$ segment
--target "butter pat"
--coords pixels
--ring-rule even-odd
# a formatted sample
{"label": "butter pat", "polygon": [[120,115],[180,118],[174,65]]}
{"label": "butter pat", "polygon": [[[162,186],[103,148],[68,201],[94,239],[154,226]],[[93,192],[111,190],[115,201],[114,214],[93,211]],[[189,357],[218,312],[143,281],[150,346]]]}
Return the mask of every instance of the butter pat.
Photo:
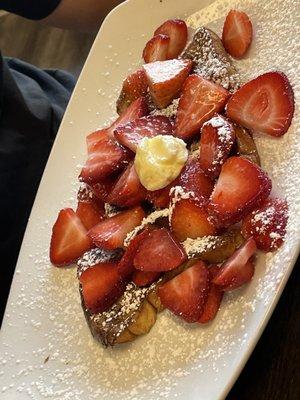
{"label": "butter pat", "polygon": [[188,158],[188,151],[185,142],[182,140],[169,135],[159,135],[152,138],[143,138],[137,149],[134,163],[136,171],[143,186],[148,190],[152,191],[164,188],[176,178],[180,174],[181,170]]}

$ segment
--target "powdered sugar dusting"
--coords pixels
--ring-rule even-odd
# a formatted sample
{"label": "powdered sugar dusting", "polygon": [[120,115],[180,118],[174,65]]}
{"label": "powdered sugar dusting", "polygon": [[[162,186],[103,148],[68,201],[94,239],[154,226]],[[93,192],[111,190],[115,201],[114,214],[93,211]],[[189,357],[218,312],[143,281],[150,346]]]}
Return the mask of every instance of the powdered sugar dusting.
{"label": "powdered sugar dusting", "polygon": [[149,114],[153,115],[171,117],[175,117],[176,115],[179,103],[179,98],[175,99],[174,99],[170,105],[163,109],[156,109],[154,110]]}

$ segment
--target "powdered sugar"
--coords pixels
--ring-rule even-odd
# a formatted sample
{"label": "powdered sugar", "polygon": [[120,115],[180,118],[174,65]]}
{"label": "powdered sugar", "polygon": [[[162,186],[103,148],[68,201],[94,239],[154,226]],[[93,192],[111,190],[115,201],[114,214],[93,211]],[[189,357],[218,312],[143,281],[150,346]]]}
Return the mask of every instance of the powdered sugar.
{"label": "powdered sugar", "polygon": [[111,250],[113,251],[106,250],[99,248],[95,248],[93,249],[88,251],[84,253],[82,257],[77,261],[78,269],[78,275],[81,275],[82,272],[90,267],[94,266],[100,263],[114,262],[120,258],[122,254],[122,250],[121,249]]}
{"label": "powdered sugar", "polygon": [[175,99],[174,99],[170,105],[163,109],[156,109],[154,110],[150,113],[151,115],[164,116],[171,118],[171,117],[175,117],[176,115],[179,103],[179,98]]}
{"label": "powdered sugar", "polygon": [[215,246],[218,242],[218,237],[216,236],[205,236],[200,238],[194,239],[189,238],[185,240],[182,244],[189,258],[192,258],[215,248]]}

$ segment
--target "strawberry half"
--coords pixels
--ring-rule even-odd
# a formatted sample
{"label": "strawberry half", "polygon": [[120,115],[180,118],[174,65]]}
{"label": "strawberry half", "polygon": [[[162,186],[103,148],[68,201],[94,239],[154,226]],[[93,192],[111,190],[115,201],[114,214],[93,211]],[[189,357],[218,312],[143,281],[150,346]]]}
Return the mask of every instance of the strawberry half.
{"label": "strawberry half", "polygon": [[128,76],[123,82],[122,89],[116,104],[117,108],[117,111],[119,115],[123,114],[132,102],[137,99],[146,95],[148,90],[148,83],[143,69],[139,69]]}
{"label": "strawberry half", "polygon": [[183,139],[189,139],[198,132],[202,125],[216,113],[222,111],[229,96],[229,92],[222,87],[205,79],[199,75],[193,74],[188,77],[183,85],[182,94],[180,98],[175,125],[175,135]]}
{"label": "strawberry half", "polygon": [[183,199],[176,202],[172,212],[171,221],[171,228],[178,240],[182,242],[188,238],[196,239],[196,238],[205,236],[209,235],[213,235],[216,233],[216,229],[212,222],[210,222],[209,215],[206,210],[206,203],[201,202],[195,199]]}
{"label": "strawberry half", "polygon": [[115,184],[115,183],[118,178],[118,173],[114,174],[102,179],[96,183],[89,185],[94,194],[96,198],[103,202],[106,202],[108,196],[112,189]]}
{"label": "strawberry half", "polygon": [[127,234],[140,224],[145,215],[144,210],[140,207],[135,207],[135,208],[122,212],[112,217],[106,219],[98,224],[89,231],[88,230],[88,235],[92,241],[95,245],[104,249],[111,250],[123,247],[123,243],[125,238]]}
{"label": "strawberry half", "polygon": [[92,199],[90,200],[92,201],[79,201],[77,205],[76,213],[87,230],[91,229],[94,226],[100,222],[104,217],[104,212],[103,208],[100,208],[96,201]]}
{"label": "strawberry half", "polygon": [[252,24],[247,14],[241,11],[231,10],[226,17],[223,29],[222,36],[222,41],[225,48],[228,53],[232,56],[236,58],[240,58],[244,56],[250,46],[252,39]]}
{"label": "strawberry half", "polygon": [[193,63],[191,60],[187,60],[171,59],[173,60],[162,61],[158,61],[146,64],[143,66],[148,81],[149,89],[152,99],[156,106],[160,109],[167,107],[172,101],[175,98],[179,95],[184,82],[190,73]]}
{"label": "strawberry half", "polygon": [[211,203],[209,207],[216,217],[219,222],[224,225],[232,224],[239,221],[252,210],[257,207],[269,196],[272,186],[272,182],[265,172],[257,165],[245,158],[241,157],[230,157],[224,164],[217,182],[211,197]]}
{"label": "strawberry half", "polygon": [[57,219],[52,229],[52,234],[50,246],[50,259],[51,263],[57,266],[61,266],[70,264],[78,259],[85,252],[91,248],[91,242],[87,234],[86,229],[80,219],[71,208],[65,208],[60,211]]}
{"label": "strawberry half", "polygon": [[107,197],[107,203],[122,207],[129,207],[134,206],[138,204],[145,199],[146,195],[146,189],[142,185],[137,174],[133,163],[131,162],[116,182],[110,193]]}
{"label": "strawberry half", "polygon": [[161,274],[160,272],[155,272],[147,271],[149,272],[141,271],[136,271],[133,273],[132,280],[137,286],[142,287],[148,286],[157,281]]}
{"label": "strawberry half", "polygon": [[147,42],[145,47],[143,51],[143,58],[146,63],[148,63],[158,61],[162,61],[167,59],[168,49],[170,41],[170,37],[166,35],[161,34],[157,34],[159,35],[156,35]]}
{"label": "strawberry half", "polygon": [[188,322],[197,322],[203,311],[203,308],[207,298],[209,287],[209,272],[205,265],[202,261],[198,261],[192,266],[169,281],[159,287],[158,292],[162,304],[176,315]]}
{"label": "strawberry half", "polygon": [[161,26],[157,28],[153,35],[161,34],[169,36],[170,40],[167,53],[167,59],[173,59],[178,57],[186,46],[188,35],[188,31],[186,23],[182,20],[176,19],[171,19],[164,22]]}
{"label": "strawberry half", "polygon": [[247,128],[262,132],[276,137],[281,136],[288,130],[292,120],[294,112],[294,97],[293,90],[287,77],[282,72],[268,72],[256,78],[245,84],[229,99],[226,110],[227,116]]}
{"label": "strawberry half", "polygon": [[165,208],[169,206],[170,198],[170,191],[178,182],[178,178],[176,178],[176,179],[164,188],[158,190],[152,191],[148,191],[146,196],[147,200],[153,204],[156,208]]}
{"label": "strawberry half", "polygon": [[223,164],[228,157],[235,140],[235,135],[233,125],[226,119],[220,115],[216,115],[202,126],[200,144],[200,165],[204,172],[214,180],[219,175]]}
{"label": "strawberry half", "polygon": [[118,273],[117,264],[113,263],[107,263],[103,264],[99,264],[82,272],[79,279],[82,287],[82,293],[85,306],[93,313],[97,313],[105,311],[113,305],[117,299],[121,296],[125,289],[125,285]]}
{"label": "strawberry half", "polygon": [[89,155],[85,165],[82,170],[79,179],[84,182],[90,184],[94,184],[98,182],[127,165],[130,159],[130,155],[128,151],[118,143],[115,139],[111,139],[107,134],[103,134],[100,140],[95,143],[89,151]]}
{"label": "strawberry half", "polygon": [[196,198],[200,199],[203,197],[208,199],[213,191],[214,184],[212,180],[208,177],[205,174],[201,168],[198,158],[194,157],[190,157],[186,165],[182,171],[180,176],[178,185],[183,187],[187,192],[192,191]]}
{"label": "strawberry half", "polygon": [[173,126],[169,118],[165,116],[147,116],[135,120],[119,127],[114,131],[115,138],[119,141],[118,142],[135,152],[138,145],[143,138],[146,137],[150,138],[159,135],[171,135],[173,132]]}
{"label": "strawberry half", "polygon": [[259,249],[267,252],[276,250],[282,245],[286,231],[286,227],[288,219],[288,210],[287,201],[276,198],[274,199],[267,199],[262,206],[250,213],[244,220],[242,226],[242,235],[247,238],[251,237],[255,240],[256,244]]}
{"label": "strawberry half", "polygon": [[[223,298],[224,292],[220,288],[220,287],[211,282],[210,282],[208,296],[203,308],[203,312],[197,322],[200,323],[208,323],[214,319],[220,307]],[[210,281],[216,276],[220,269],[218,266],[214,265],[209,268],[209,273]]]}
{"label": "strawberry half", "polygon": [[257,248],[254,239],[250,238],[222,265],[219,271],[213,279],[212,282],[220,287],[223,291],[229,291],[237,288],[241,286],[251,280],[254,274],[254,264],[250,259],[254,254]]}
{"label": "strawberry half", "polygon": [[168,271],[176,268],[184,262],[187,258],[186,254],[182,246],[177,242],[166,228],[152,230],[142,243],[138,247],[134,260],[134,265],[136,269],[143,271],[148,271],[157,272]]}

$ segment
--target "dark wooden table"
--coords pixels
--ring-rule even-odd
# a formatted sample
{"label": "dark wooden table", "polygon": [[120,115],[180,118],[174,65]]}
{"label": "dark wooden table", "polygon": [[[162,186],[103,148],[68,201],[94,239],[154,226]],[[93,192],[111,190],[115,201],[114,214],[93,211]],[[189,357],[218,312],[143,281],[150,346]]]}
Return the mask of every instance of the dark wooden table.
{"label": "dark wooden table", "polygon": [[[300,352],[299,348],[300,332],[300,259],[299,259],[271,319],[247,364],[226,400],[300,400]],[[0,47],[4,55],[17,57],[41,67],[62,68],[69,70],[77,75],[80,71],[93,41],[93,35],[82,34],[43,27],[35,23],[26,21],[15,16],[8,16],[0,19]]]}

